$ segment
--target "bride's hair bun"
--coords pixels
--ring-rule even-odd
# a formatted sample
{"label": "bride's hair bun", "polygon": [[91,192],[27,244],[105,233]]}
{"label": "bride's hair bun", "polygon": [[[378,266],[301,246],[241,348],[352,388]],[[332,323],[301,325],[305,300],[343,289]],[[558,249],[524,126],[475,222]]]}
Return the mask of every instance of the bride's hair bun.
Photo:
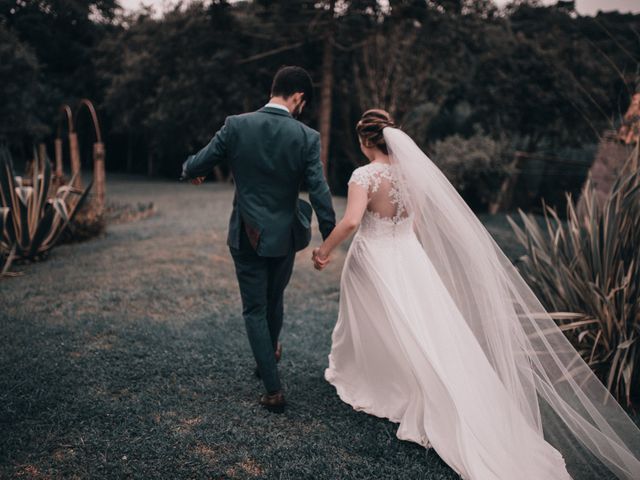
{"label": "bride's hair bun", "polygon": [[388,154],[388,150],[383,135],[383,129],[386,127],[392,127],[397,128],[390,114],[384,110],[380,109],[370,109],[363,113],[361,118],[356,125],[356,130],[364,145],[368,147],[376,147],[386,154]]}

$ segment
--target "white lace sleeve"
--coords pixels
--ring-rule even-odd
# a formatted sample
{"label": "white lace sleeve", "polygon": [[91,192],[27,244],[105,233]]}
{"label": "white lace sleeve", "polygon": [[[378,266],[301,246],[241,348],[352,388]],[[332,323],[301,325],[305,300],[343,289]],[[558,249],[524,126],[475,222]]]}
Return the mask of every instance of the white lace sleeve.
{"label": "white lace sleeve", "polygon": [[368,190],[369,186],[370,176],[368,171],[363,167],[359,167],[354,170],[347,184],[354,183],[359,185]]}

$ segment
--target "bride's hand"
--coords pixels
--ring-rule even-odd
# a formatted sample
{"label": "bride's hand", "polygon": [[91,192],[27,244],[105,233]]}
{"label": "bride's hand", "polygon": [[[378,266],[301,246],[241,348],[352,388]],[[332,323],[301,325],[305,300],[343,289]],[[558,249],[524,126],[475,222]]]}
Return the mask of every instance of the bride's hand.
{"label": "bride's hand", "polygon": [[314,268],[318,270],[324,269],[329,262],[329,256],[319,247],[313,250],[312,255],[312,260],[314,264]]}

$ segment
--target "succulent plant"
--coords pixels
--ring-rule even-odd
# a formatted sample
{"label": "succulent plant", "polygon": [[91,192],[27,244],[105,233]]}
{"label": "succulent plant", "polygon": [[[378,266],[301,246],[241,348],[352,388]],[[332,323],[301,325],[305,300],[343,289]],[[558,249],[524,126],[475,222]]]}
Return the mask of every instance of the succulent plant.
{"label": "succulent plant", "polygon": [[11,155],[7,148],[1,148],[0,153],[0,203],[2,223],[0,230],[0,251],[8,258],[14,257],[29,259],[49,251],[56,243],[60,235],[72,219],[85,200],[91,188],[91,183],[85,190],[73,187],[73,177],[68,184],[58,187],[54,194],[51,190],[51,165],[48,158],[39,156],[35,151],[31,179],[26,179],[15,175]]}
{"label": "succulent plant", "polygon": [[3,242],[5,230],[5,226],[9,217],[9,208],[5,207],[0,207],[0,277],[5,275],[8,271],[15,255],[15,245],[6,243]]}

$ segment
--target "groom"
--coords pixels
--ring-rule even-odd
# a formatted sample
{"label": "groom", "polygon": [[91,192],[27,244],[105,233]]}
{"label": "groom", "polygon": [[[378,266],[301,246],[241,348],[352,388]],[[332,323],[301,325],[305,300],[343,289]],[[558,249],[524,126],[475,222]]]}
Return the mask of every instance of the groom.
{"label": "groom", "polygon": [[257,111],[228,117],[208,145],[184,162],[182,176],[197,185],[222,161],[227,161],[235,182],[235,192],[227,242],[234,262],[242,300],[244,320],[250,345],[257,364],[256,373],[263,380],[267,393],[260,396],[259,403],[269,410],[280,413],[284,411],[285,401],[276,363],[281,358],[282,346],[278,341],[283,319],[283,294],[291,275],[296,251],[306,248],[310,240],[311,205],[298,199],[300,185],[306,184],[310,199],[317,216],[322,237],[326,238],[336,224],[329,187],[324,177],[320,157],[320,134],[295,119],[312,99],[313,89],[310,75],[301,67],[287,66],[280,69],[273,79],[270,102]]}

